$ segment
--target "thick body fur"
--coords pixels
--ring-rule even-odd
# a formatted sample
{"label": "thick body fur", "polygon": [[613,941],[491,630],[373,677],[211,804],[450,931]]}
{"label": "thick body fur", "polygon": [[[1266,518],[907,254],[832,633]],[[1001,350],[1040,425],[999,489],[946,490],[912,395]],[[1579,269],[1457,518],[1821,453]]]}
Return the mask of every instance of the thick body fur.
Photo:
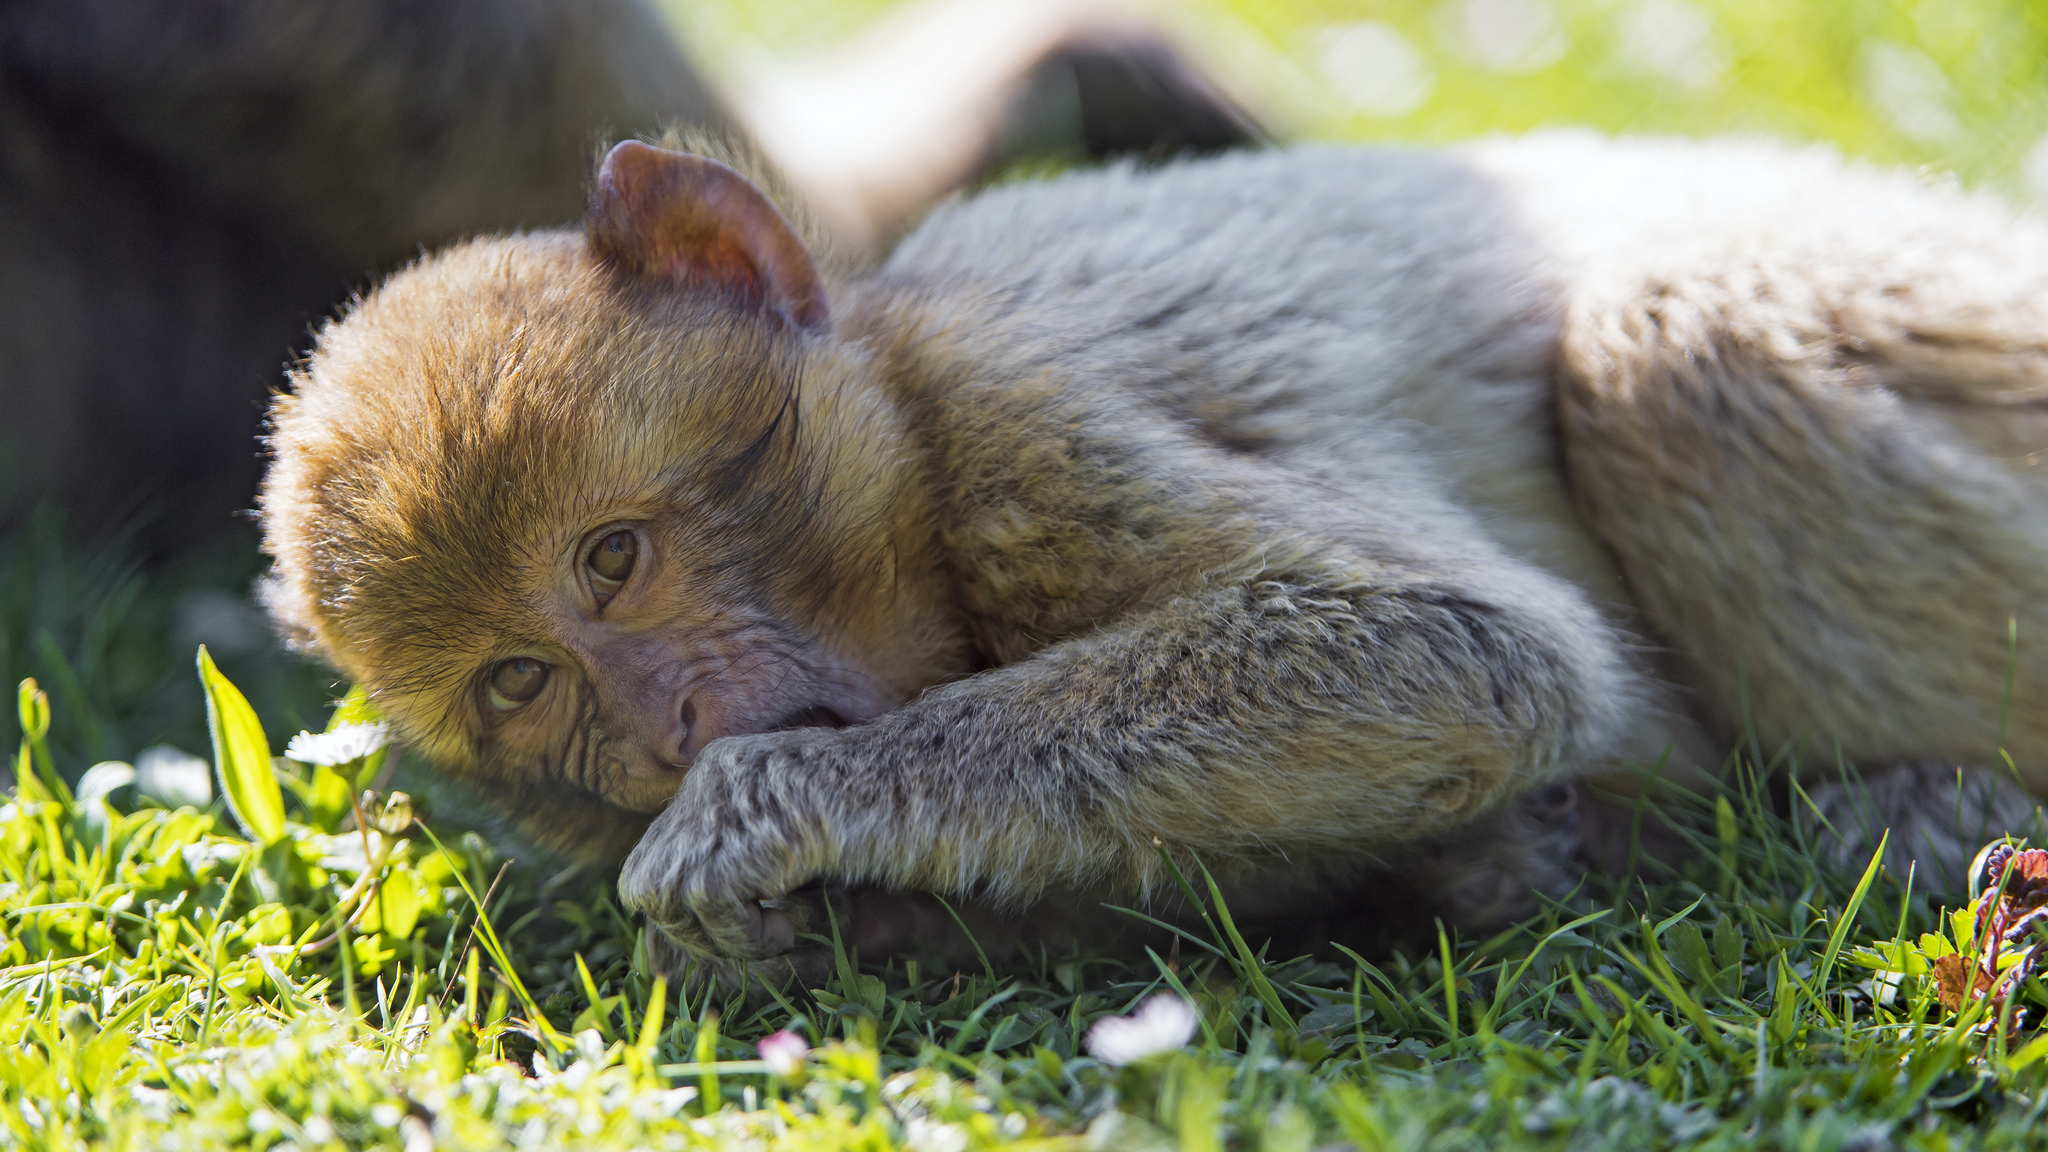
{"label": "thick body fur", "polygon": [[[1986,199],[1785,149],[1545,136],[1444,151],[1301,149],[1004,187],[936,212],[877,269],[830,283],[831,323],[799,330],[715,293],[622,280],[574,234],[479,240],[407,271],[326,332],[296,395],[279,401],[267,515],[274,610],[316,650],[368,685],[436,759],[524,805],[537,832],[592,851],[631,851],[621,890],[690,951],[740,960],[781,954],[802,922],[782,898],[818,880],[1027,901],[1054,889],[1137,895],[1159,887],[1161,851],[1198,858],[1270,909],[1309,908],[1463,839],[1466,868],[1445,872],[1452,911],[1499,910],[1515,885],[1559,876],[1549,826],[1509,803],[1576,776],[1634,764],[1705,770],[1738,731],[1880,773],[1891,765],[1992,765],[2006,748],[2031,789],[2048,786],[2048,647],[2029,642],[2048,621],[2048,500],[2040,481],[2048,230]],[[666,807],[591,750],[623,681],[554,617],[538,589],[606,524],[644,522],[666,588],[691,585],[692,637],[762,619],[789,682],[856,722],[843,727],[736,726],[694,750]],[[528,650],[575,677],[540,700],[575,723],[479,713],[478,669]],[[762,691],[727,655],[690,681]]]}

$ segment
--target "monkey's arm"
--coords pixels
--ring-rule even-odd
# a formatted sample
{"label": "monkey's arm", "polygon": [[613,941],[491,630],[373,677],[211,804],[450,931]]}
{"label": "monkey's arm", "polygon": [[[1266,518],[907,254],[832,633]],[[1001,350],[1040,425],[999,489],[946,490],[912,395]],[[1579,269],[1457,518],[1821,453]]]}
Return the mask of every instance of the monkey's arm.
{"label": "monkey's arm", "polygon": [[843,731],[805,730],[723,740],[708,747],[625,866],[620,892],[686,947],[729,957],[769,956],[792,946],[792,926],[759,904],[817,878],[1023,898],[1051,885],[1098,882],[1137,891],[1152,883],[1159,843],[1218,867],[1286,855],[1302,867],[1348,859],[1448,826],[1581,760],[1613,724],[1627,690],[1616,651],[1597,625],[1556,604],[1491,602],[1426,584],[1388,587],[1271,580],[1225,587],[1169,601],[1114,626],[939,689],[868,724]]}

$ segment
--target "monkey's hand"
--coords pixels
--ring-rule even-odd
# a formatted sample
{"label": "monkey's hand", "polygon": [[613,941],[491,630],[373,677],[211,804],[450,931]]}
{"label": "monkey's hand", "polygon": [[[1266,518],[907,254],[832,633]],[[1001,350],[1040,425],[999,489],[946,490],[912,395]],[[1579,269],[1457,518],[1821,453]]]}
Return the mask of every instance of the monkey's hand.
{"label": "monkey's hand", "polygon": [[836,733],[807,729],[722,739],[707,745],[691,765],[677,794],[627,858],[619,882],[620,897],[684,949],[701,956],[735,960],[759,959],[789,952],[809,925],[808,904],[788,896],[828,867],[832,841],[817,810],[804,802],[805,790],[795,786]]}

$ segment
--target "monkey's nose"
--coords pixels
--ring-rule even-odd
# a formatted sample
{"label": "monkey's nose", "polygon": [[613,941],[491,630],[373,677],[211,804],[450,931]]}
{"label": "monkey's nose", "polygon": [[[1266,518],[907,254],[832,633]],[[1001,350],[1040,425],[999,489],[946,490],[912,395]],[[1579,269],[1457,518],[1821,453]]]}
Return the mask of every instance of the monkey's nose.
{"label": "monkey's nose", "polygon": [[[713,726],[693,699],[686,698],[679,703],[649,704],[650,722],[639,733],[643,759],[648,762],[648,772],[673,777],[685,773],[697,754],[713,734],[708,731]],[[663,710],[667,713],[666,720],[661,719]]]}

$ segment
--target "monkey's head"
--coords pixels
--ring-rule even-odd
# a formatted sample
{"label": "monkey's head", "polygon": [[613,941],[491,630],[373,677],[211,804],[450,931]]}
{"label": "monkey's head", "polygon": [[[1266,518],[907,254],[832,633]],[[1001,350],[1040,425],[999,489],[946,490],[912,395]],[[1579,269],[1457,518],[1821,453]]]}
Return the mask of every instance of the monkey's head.
{"label": "monkey's head", "polygon": [[273,462],[261,496],[271,612],[299,643],[366,687],[408,742],[556,845],[599,856],[624,853],[709,740],[797,725],[862,723],[948,671],[951,630],[916,571],[932,535],[903,432],[862,351],[832,334],[824,281],[785,217],[737,172],[710,160],[627,142],[600,169],[585,229],[478,240],[419,261],[332,322],[271,412]]}

